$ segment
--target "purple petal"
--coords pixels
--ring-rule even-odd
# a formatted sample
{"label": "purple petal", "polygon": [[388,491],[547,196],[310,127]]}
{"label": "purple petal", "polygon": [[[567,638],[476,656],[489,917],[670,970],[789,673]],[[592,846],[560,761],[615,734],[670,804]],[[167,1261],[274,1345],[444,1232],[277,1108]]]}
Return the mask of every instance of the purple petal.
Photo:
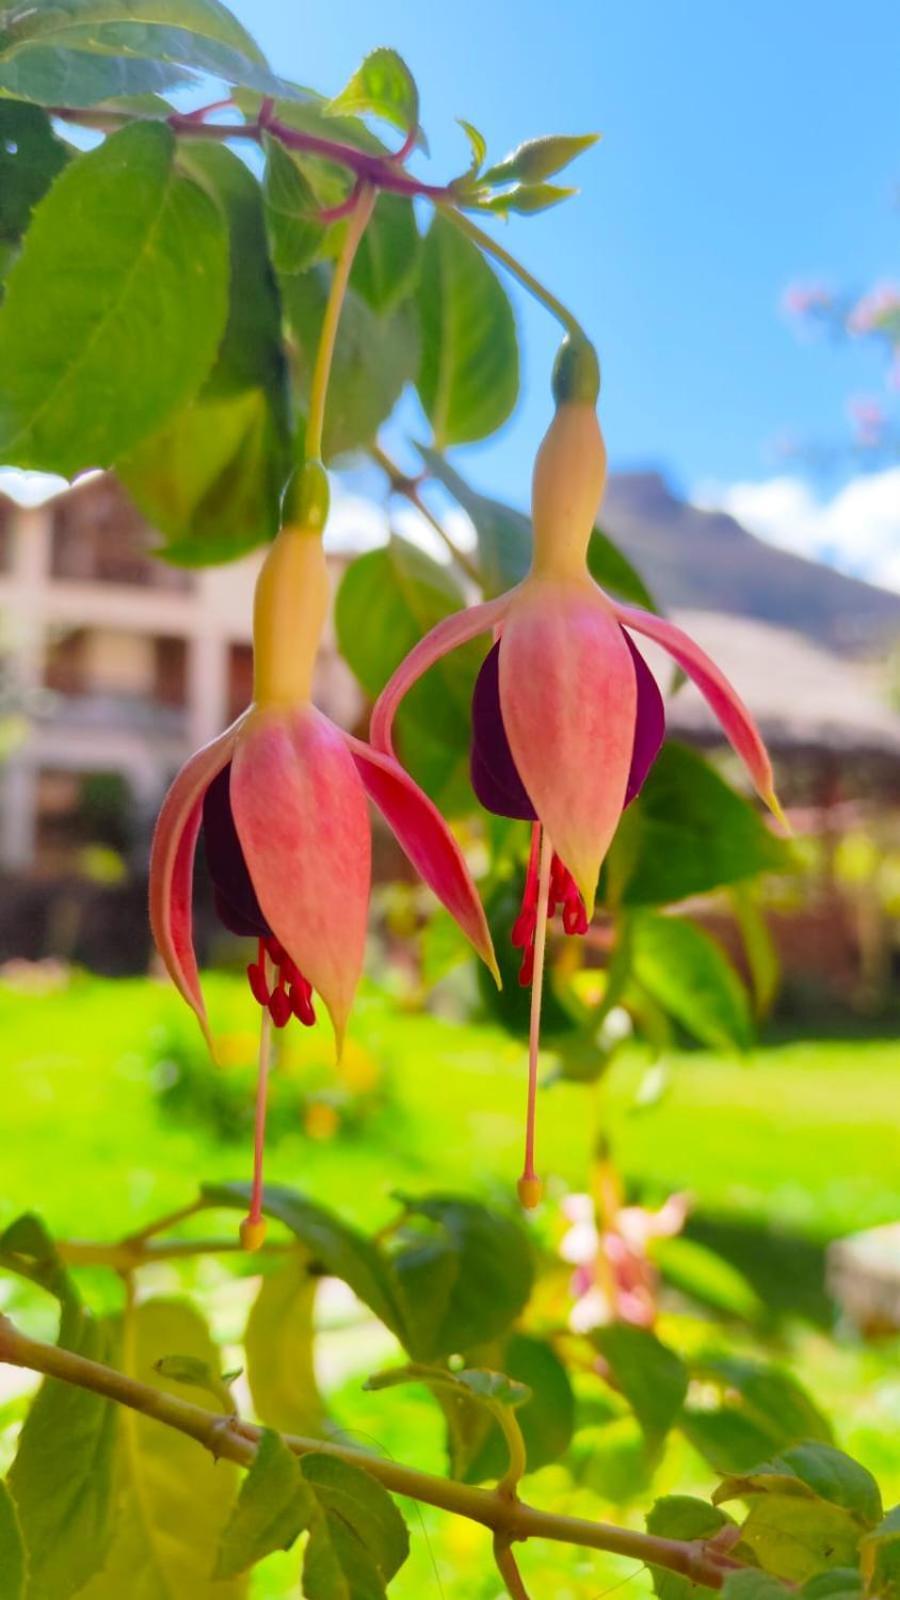
{"label": "purple petal", "polygon": [[654,676],[628,634],[623,630],[634,664],[637,689],[637,705],[634,743],[624,803],[626,807],[638,796],[661,747],[665,732],[665,715],[663,701]]}
{"label": "purple petal", "polygon": [[501,712],[499,688],[499,640],[487,654],[478,675],[472,698],[472,742],[470,762],[470,772],[473,789],[480,803],[494,814],[511,818],[534,821],[537,815],[516,767],[505,731]]}
{"label": "purple petal", "polygon": [[207,867],[213,886],[217,914],[226,928],[237,935],[263,938],[271,935],[271,930],[264,918],[249,874],[233,820],[230,799],[230,779],[231,767],[230,763],[219,772],[206,789],[203,802],[203,830]]}

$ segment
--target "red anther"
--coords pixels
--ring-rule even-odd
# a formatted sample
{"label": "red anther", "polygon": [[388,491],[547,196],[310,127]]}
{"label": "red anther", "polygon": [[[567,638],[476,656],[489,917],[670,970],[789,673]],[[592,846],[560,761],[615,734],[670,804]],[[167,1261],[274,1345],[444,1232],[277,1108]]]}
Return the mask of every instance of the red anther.
{"label": "red anther", "polygon": [[282,966],[286,958],[286,953],[283,947],[275,937],[270,935],[264,941],[266,950],[274,964],[278,967]]}
{"label": "red anther", "polygon": [[293,1015],[305,1026],[309,1027],[315,1024],[316,1016],[308,985],[302,988],[300,984],[294,984],[290,991],[290,999]]}
{"label": "red anther", "polygon": [[[563,925],[566,935],[574,935],[586,931],[586,920],[583,907],[580,902],[570,898],[565,902],[563,912]],[[580,926],[584,920],[584,927]]]}
{"label": "red anther", "polygon": [[284,1027],[292,1014],[292,1006],[290,998],[285,988],[280,983],[278,988],[272,993],[268,1008],[274,1025],[279,1029]]}
{"label": "red anther", "polygon": [[290,986],[297,983],[302,977],[296,965],[290,957],[285,954],[280,964],[280,975],[282,980],[286,985]]}
{"label": "red anther", "polygon": [[531,946],[524,952],[518,976],[518,981],[521,987],[528,987],[532,982],[534,970],[534,948]]}
{"label": "red anther", "polygon": [[263,969],[259,964],[251,963],[246,969],[250,988],[254,998],[261,1007],[268,1007],[270,1000],[270,993]]}
{"label": "red anther", "polygon": [[524,948],[531,943],[534,937],[536,922],[536,912],[534,908],[529,906],[523,906],[513,926],[511,934],[511,942],[514,948]]}

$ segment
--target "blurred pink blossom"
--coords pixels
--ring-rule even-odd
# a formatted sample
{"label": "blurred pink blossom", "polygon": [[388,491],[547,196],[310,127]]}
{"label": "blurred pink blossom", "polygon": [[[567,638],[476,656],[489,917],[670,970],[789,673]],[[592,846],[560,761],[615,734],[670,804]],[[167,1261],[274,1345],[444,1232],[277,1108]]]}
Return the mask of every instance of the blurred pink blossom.
{"label": "blurred pink blossom", "polygon": [[854,426],[857,443],[865,448],[878,446],[882,441],[887,420],[885,411],[880,401],[875,397],[864,395],[852,396],[847,405],[848,414]]}
{"label": "blurred pink blossom", "polygon": [[623,1321],[644,1327],[652,1327],[657,1313],[658,1275],[647,1252],[652,1239],[673,1236],[682,1229],[689,1207],[688,1195],[680,1193],[671,1196],[656,1212],[637,1206],[618,1206],[604,1224],[599,1224],[593,1198],[587,1194],[571,1194],[563,1201],[562,1209],[570,1225],[560,1244],[560,1256],[575,1267],[571,1287],[575,1301],[568,1320],[573,1331],[582,1333],[613,1321]]}

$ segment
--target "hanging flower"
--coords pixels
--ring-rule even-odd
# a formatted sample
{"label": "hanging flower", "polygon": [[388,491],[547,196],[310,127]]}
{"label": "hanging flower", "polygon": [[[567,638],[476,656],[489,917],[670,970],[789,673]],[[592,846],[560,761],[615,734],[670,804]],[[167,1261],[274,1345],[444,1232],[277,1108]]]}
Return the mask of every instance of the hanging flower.
{"label": "hanging flower", "polygon": [[[167,970],[211,1041],[192,938],[192,889],[195,848],[202,832],[218,915],[228,930],[257,940],[256,958],[247,968],[248,983],[268,1027],[283,1027],[292,1016],[307,1026],[315,1021],[315,994],[321,997],[332,1019],[339,1051],[363,962],[370,882],[371,845],[367,798],[374,801],[416,869],[445,905],[492,971],[497,968],[484,912],[460,850],[434,805],[393,758],[336,727],[311,701],[313,670],[328,604],[329,583],[321,537],[324,513],[310,526],[283,526],[269,551],[258,578],[254,614],[254,703],[229,729],[189,759],[166,795],[155,831],[150,864],[150,913],[154,938]],[[255,1221],[261,1229],[258,1192],[254,1194]],[[267,1034],[261,1056],[268,1058]]]}
{"label": "hanging flower", "polygon": [[533,1109],[537,1046],[536,1028],[547,917],[561,904],[566,932],[585,932],[592,915],[600,868],[625,806],[639,793],[661,745],[665,723],[661,694],[631,635],[645,635],[663,646],[703,693],[765,802],[779,815],[768,754],[746,706],[713,661],[674,623],[606,595],[587,569],[587,549],[606,479],[606,452],[595,412],[600,373],[592,347],[565,341],[554,378],[557,411],[538,454],[533,479],[533,559],[529,575],[507,594],[444,619],[410,652],[386,686],[374,708],[369,736],[377,749],[393,755],[393,719],[404,696],[431,664],[478,634],[493,633],[494,639],[477,679],[472,706],[471,776],[475,792],[489,811],[534,822],[532,849],[522,910],[512,935],[523,951],[522,979],[533,984],[530,1090],[525,1169],[519,1188],[524,1204],[536,1204],[541,1190],[533,1166]]}

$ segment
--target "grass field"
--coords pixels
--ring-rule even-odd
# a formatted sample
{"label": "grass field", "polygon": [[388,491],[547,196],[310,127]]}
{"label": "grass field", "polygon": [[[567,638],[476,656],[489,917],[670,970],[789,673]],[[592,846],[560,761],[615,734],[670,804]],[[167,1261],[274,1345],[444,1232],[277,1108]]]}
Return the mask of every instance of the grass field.
{"label": "grass field", "polygon": [[[650,1108],[634,1109],[645,1066],[637,1051],[626,1052],[600,1092],[559,1084],[542,1095],[539,1134],[542,1164],[558,1186],[581,1186],[597,1131],[611,1132],[620,1165],[630,1182],[652,1196],[687,1187],[704,1218],[795,1235],[813,1243],[900,1216],[900,1080],[897,1045],[889,1039],[823,1039],[763,1046],[745,1063],[698,1051],[672,1060],[667,1091]],[[1,1066],[4,1135],[0,1163],[0,1225],[25,1208],[39,1210],[56,1233],[111,1238],[190,1198],[201,1179],[246,1177],[249,1146],[215,1140],[205,1126],[162,1111],[157,1090],[171,1052],[194,1054],[192,1022],[167,986],[145,981],[108,982],[77,976],[58,993],[0,987]],[[391,1190],[448,1187],[485,1195],[508,1194],[517,1174],[523,1101],[523,1047],[488,1026],[460,1026],[417,1014],[399,1015],[395,1004],[370,989],[354,1016],[353,1049],[379,1084],[370,1117],[351,1133],[315,1139],[283,1117],[268,1165],[271,1178],[293,1184],[370,1228],[392,1213]],[[857,1451],[896,1495],[900,1490],[900,1389],[895,1346],[868,1348],[799,1324],[782,1331],[780,1349],[836,1422],[839,1441]],[[479,1531],[442,1517],[413,1513],[413,1557],[391,1590],[401,1600],[441,1594],[448,1600],[496,1600]],[[428,1399],[359,1397],[352,1350],[342,1369],[346,1414],[393,1452],[441,1470],[441,1431]],[[533,1592],[557,1600],[593,1600],[632,1570],[627,1564],[538,1550],[526,1552]],[[225,1054],[244,1059],[252,1054],[252,1008],[242,983],[219,977],[210,983],[211,1012],[225,1031]],[[708,1491],[709,1476],[684,1444],[676,1444],[664,1462],[655,1488]],[[252,1591],[271,1600],[296,1592],[293,1556],[267,1561]],[[199,1278],[226,1330],[243,1314],[243,1291],[214,1276]],[[319,1031],[303,1040],[314,1081],[329,1082],[327,1035]],[[531,1498],[560,1501],[560,1475],[551,1467],[531,1481]],[[592,1516],[610,1511],[592,1493],[565,1490],[567,1509]]]}

